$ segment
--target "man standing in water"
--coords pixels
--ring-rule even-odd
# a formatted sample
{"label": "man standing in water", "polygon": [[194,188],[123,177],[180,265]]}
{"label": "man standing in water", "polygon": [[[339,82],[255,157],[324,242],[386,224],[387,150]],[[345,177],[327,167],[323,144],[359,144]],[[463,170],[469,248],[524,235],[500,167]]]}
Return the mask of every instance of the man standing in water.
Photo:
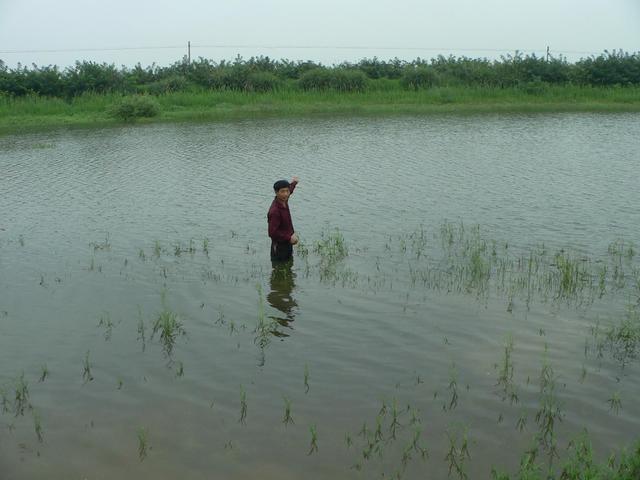
{"label": "man standing in water", "polygon": [[298,239],[293,227],[288,204],[289,197],[293,192],[299,180],[295,175],[290,183],[286,180],[280,180],[275,182],[273,186],[275,193],[275,197],[270,207],[267,215],[268,223],[268,234],[272,241],[271,248],[271,260],[283,262],[292,259],[293,245],[298,244]]}

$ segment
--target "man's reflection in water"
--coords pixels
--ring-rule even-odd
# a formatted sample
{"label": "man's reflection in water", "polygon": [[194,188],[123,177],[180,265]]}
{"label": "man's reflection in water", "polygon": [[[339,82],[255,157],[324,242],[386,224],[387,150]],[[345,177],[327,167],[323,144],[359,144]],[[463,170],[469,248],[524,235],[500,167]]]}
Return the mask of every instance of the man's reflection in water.
{"label": "man's reflection in water", "polygon": [[[292,329],[290,323],[294,321],[298,305],[292,295],[295,285],[295,274],[292,269],[293,259],[283,262],[272,261],[273,267],[270,280],[270,285],[271,291],[267,296],[267,300],[271,306],[280,311],[283,315],[274,316],[270,317],[283,327]],[[290,336],[279,330],[272,332],[276,336],[283,337]]]}

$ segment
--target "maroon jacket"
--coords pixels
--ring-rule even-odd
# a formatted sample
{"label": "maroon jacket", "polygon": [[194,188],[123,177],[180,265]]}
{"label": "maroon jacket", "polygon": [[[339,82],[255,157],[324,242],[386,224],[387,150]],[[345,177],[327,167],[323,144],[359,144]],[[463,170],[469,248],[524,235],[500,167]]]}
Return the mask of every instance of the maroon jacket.
{"label": "maroon jacket", "polygon": [[[273,242],[284,243],[289,243],[290,239],[294,232],[293,226],[289,209],[288,204],[284,205],[275,198],[274,199],[267,214],[268,224],[268,233]],[[290,185],[290,191],[292,194],[298,182],[292,182]]]}

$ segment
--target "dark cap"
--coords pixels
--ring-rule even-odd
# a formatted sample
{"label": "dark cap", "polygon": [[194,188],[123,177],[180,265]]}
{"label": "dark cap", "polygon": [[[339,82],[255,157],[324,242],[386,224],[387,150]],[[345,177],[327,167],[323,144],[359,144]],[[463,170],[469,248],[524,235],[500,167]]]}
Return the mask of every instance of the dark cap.
{"label": "dark cap", "polygon": [[290,187],[290,183],[286,180],[279,180],[275,182],[273,186],[275,192],[279,192],[278,191],[283,188],[288,188]]}

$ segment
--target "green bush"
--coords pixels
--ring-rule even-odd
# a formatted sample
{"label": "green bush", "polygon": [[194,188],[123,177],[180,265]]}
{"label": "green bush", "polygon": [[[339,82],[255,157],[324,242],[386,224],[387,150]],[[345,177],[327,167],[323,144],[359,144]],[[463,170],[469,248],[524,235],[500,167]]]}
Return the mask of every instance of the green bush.
{"label": "green bush", "polygon": [[333,76],[331,86],[336,90],[344,92],[363,91],[367,88],[367,77],[365,73],[359,70],[351,70],[335,69],[333,72]]}
{"label": "green bush", "polygon": [[122,100],[108,107],[107,113],[112,117],[125,121],[132,121],[137,118],[146,117],[153,117],[159,115],[160,111],[160,107],[158,103],[153,97],[146,95],[138,95],[134,96],[123,97]]}
{"label": "green bush", "polygon": [[331,86],[332,75],[330,70],[326,68],[321,67],[319,68],[314,68],[305,72],[300,76],[299,83],[300,88],[304,90],[322,90],[329,89]]}
{"label": "green bush", "polygon": [[184,76],[178,75],[174,75],[167,78],[160,80],[141,86],[142,91],[153,95],[157,95],[185,90],[188,85],[188,81]]}
{"label": "green bush", "polygon": [[322,68],[315,68],[302,74],[298,83],[301,89],[306,90],[322,90],[333,89],[344,92],[359,91],[365,90],[367,86],[367,78],[365,73],[359,70],[335,68],[334,69]]}
{"label": "green bush", "polygon": [[522,83],[519,88],[529,95],[535,95],[533,96],[542,95],[549,90],[549,84],[539,79],[534,80],[529,82]]}
{"label": "green bush", "polygon": [[280,84],[280,80],[274,74],[267,72],[256,72],[248,75],[246,80],[244,89],[248,91],[263,92],[271,91],[277,89]]}
{"label": "green bush", "polygon": [[437,72],[431,68],[427,67],[418,67],[416,68],[410,68],[406,69],[400,81],[401,84],[404,88],[416,90],[421,89],[430,88],[438,84],[438,79],[439,80]]}

